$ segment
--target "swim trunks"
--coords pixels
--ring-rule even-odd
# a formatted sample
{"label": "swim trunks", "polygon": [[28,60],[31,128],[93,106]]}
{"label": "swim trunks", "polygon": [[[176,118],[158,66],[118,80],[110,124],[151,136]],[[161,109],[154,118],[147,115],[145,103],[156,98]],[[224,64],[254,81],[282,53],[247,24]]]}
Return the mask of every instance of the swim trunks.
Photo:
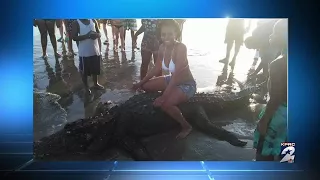
{"label": "swim trunks", "polygon": [[[285,103],[281,105],[280,105],[270,121],[266,135],[264,137],[260,135],[258,129],[255,130],[254,135],[254,147],[257,151],[260,154],[264,156],[276,156],[280,155],[281,151],[281,147],[280,145],[281,143],[286,141],[287,137],[287,104]],[[265,107],[261,112],[259,116],[259,119],[261,119],[265,112]]]}

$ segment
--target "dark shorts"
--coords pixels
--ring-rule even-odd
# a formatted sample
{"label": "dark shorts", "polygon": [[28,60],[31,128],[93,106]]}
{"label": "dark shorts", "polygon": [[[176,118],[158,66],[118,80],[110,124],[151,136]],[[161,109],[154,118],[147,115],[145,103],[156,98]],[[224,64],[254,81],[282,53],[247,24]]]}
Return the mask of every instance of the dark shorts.
{"label": "dark shorts", "polygon": [[96,75],[100,75],[100,70],[101,56],[95,55],[96,56],[84,57],[79,57],[79,70],[82,74],[87,76]]}

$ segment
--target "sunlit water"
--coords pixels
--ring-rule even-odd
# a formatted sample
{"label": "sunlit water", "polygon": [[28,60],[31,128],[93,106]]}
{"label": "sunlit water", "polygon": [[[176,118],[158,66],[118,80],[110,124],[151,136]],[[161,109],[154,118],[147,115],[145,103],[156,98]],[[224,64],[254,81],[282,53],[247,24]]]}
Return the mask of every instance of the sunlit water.
{"label": "sunlit water", "polygon": [[[103,52],[102,73],[98,80],[106,87],[106,91],[98,92],[93,91],[93,95],[88,99],[84,98],[83,88],[80,76],[78,70],[79,61],[77,55],[73,58],[62,57],[57,61],[55,60],[52,47],[48,35],[48,47],[47,52],[49,59],[44,61],[41,57],[42,53],[40,39],[40,35],[38,29],[34,27],[34,47],[33,51],[34,55],[34,87],[36,92],[50,92],[53,99],[57,99],[56,95],[60,96],[59,104],[62,108],[53,109],[48,117],[35,118],[34,134],[35,140],[53,133],[61,129],[66,122],[71,122],[92,115],[98,102],[110,100],[118,102],[124,101],[134,94],[128,90],[134,82],[138,81],[139,77],[139,70],[141,63],[140,51],[131,52],[131,39],[129,31],[127,31],[126,40],[126,53],[114,53],[112,50],[111,29],[108,25],[108,34],[110,42],[109,51],[106,51],[106,45],[102,46]],[[188,19],[184,25],[183,34],[183,43],[185,43],[188,49],[188,58],[191,69],[200,90],[212,89],[216,86],[217,78],[222,73],[223,65],[218,60],[224,58],[226,46],[224,43],[225,30],[227,23],[227,19]],[[231,159],[239,156],[243,152],[249,154],[242,158],[246,160],[252,158],[251,143],[250,141],[247,149],[236,149],[237,153],[230,155],[231,149],[228,155],[222,155],[226,148],[231,148],[226,143],[215,141],[195,131],[194,135],[190,135],[189,138],[192,142],[190,148],[192,152],[198,152],[209,159],[211,150],[208,144],[212,143],[217,144],[222,144],[214,146],[215,152],[215,159]],[[235,78],[241,81],[245,80],[247,72],[253,61],[254,51],[246,49],[244,45],[240,50],[234,72]],[[254,127],[254,123],[250,123],[245,119],[237,117],[228,117],[231,122],[223,127],[248,140],[252,138]],[[187,152],[184,159],[192,159],[193,155]],[[207,152],[201,147],[201,143],[209,147]],[[138,46],[140,45],[143,35],[140,35],[138,39]],[[59,52],[62,52],[62,44],[58,43]],[[77,47],[75,42],[73,44],[74,50],[77,54]],[[56,33],[57,40],[60,36],[57,28]],[[105,39],[104,33],[102,33],[102,43]],[[253,21],[251,30],[256,26]],[[140,25],[140,20],[138,20],[138,28]],[[47,103],[57,104],[48,101]]]}

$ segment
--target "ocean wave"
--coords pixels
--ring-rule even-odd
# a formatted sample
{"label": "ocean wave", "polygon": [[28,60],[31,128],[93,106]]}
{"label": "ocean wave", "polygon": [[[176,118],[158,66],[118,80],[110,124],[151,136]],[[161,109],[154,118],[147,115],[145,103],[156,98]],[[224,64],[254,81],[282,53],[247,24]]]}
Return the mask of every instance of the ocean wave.
{"label": "ocean wave", "polygon": [[[59,95],[51,93],[38,91],[34,91],[34,128],[35,132],[45,131],[49,133],[54,133],[56,128],[60,127],[66,123],[67,121],[67,112],[58,102],[61,98]],[[50,134],[45,134],[48,135]]]}

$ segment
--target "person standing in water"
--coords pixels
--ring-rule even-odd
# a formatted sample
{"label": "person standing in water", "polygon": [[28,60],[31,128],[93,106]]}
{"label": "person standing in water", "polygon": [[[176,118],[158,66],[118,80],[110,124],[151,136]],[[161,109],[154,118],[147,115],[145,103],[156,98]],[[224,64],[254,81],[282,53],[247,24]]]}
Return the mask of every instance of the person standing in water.
{"label": "person standing in water", "polygon": [[[140,78],[141,80],[146,76],[151,59],[152,55],[155,65],[158,56],[158,52],[160,44],[159,37],[157,36],[158,30],[158,23],[161,21],[157,19],[142,19],[141,21],[142,25],[136,33],[134,39],[138,39],[137,38],[141,33],[145,33],[144,34],[141,44],[141,51],[142,63],[140,69]],[[156,76],[161,76],[162,72],[160,70]]]}
{"label": "person standing in water", "polygon": [[[270,45],[269,38],[273,31],[273,27],[277,21],[272,19],[270,20],[262,20],[258,21],[257,26],[257,27],[253,32],[251,37],[248,37],[254,39],[250,41],[252,41],[252,45],[259,53],[259,55],[261,59],[261,61],[257,68],[254,72],[249,75],[250,77],[256,76],[263,68],[263,76],[265,80],[267,79],[269,74],[268,69],[269,64],[276,58],[279,53],[279,49],[277,47],[273,46]],[[246,47],[248,43],[246,41]]]}
{"label": "person standing in water", "polygon": [[[180,124],[182,128],[180,132],[177,136],[177,138],[184,138],[192,131],[192,127],[185,119],[177,105],[188,100],[189,98],[193,97],[196,92],[196,84],[188,64],[187,53],[187,49],[184,44],[175,40],[181,35],[181,31],[177,22],[171,19],[172,20],[162,20],[159,26],[162,42],[162,43],[159,49],[159,54],[155,63],[155,67],[138,83],[133,85],[133,89],[136,90],[140,88],[148,92],[163,91],[163,94],[154,101],[154,106],[160,107],[168,114]],[[162,70],[169,71],[170,75],[155,77],[154,76],[158,75]]]}
{"label": "person standing in water", "polygon": [[[65,21],[66,31],[67,31],[65,41],[67,42],[68,52],[68,56],[71,57],[76,55],[76,54],[73,49],[73,45],[72,32],[72,25],[75,20],[76,22],[76,19],[65,19],[64,23]],[[77,40],[76,42],[77,46],[79,46],[79,42]]]}
{"label": "person standing in water", "polygon": [[225,44],[227,44],[226,53],[226,55],[224,59],[219,60],[219,62],[227,64],[229,63],[230,53],[230,52],[234,44],[235,46],[234,51],[234,55],[229,65],[232,67],[234,67],[237,56],[243,43],[244,38],[244,34],[248,31],[250,27],[251,21],[249,21],[249,24],[247,28],[245,28],[245,19],[229,19],[226,30],[225,40]]}
{"label": "person standing in water", "polygon": [[91,91],[88,86],[87,77],[92,75],[94,86],[94,88],[99,89],[103,89],[105,88],[98,83],[98,75],[100,75],[100,71],[101,53],[101,36],[98,24],[95,19],[79,19],[74,21],[72,25],[72,39],[79,42],[79,69],[81,73],[83,82],[86,90],[86,93],[91,94]]}
{"label": "person standing in water", "polygon": [[42,52],[43,52],[42,57],[43,59],[47,59],[48,55],[47,54],[47,37],[49,33],[50,40],[53,47],[55,57],[58,58],[59,58],[62,56],[58,53],[57,48],[57,42],[55,34],[55,26],[56,24],[59,29],[61,25],[61,21],[56,19],[35,19],[33,25],[35,26],[33,27],[38,27],[41,36],[41,40]]}
{"label": "person standing in water", "polygon": [[57,41],[61,43],[65,42],[64,41],[64,21],[65,20],[61,19],[61,24],[59,28],[60,37]]}
{"label": "person standing in water", "polygon": [[124,40],[125,42],[126,35],[126,31],[129,30],[130,30],[131,34],[132,44],[132,50],[136,49],[137,47],[137,43],[135,37],[134,39],[134,34],[136,30],[137,32],[137,23],[136,19],[125,19],[124,22]]}
{"label": "person standing in water", "polygon": [[118,49],[119,42],[118,42],[119,40],[119,36],[120,38],[121,47],[120,45],[121,52],[125,51],[124,33],[125,29],[124,28],[124,24],[122,19],[113,19],[112,22],[113,32],[114,30],[113,34],[114,38],[113,37],[114,41],[114,50],[117,51]]}
{"label": "person standing in water", "polygon": [[108,36],[107,25],[109,22],[108,23],[109,19],[103,19],[101,20],[103,24],[103,28],[106,39],[103,44],[105,45],[109,45],[109,40]]}
{"label": "person standing in water", "polygon": [[283,54],[275,60],[270,63],[269,71],[270,75],[269,76],[268,87],[269,91],[270,99],[267,104],[265,109],[263,109],[260,115],[260,119],[256,129],[254,133],[254,147],[256,150],[256,161],[273,161],[278,160],[278,156],[280,155],[281,151],[280,143],[285,142],[287,138],[287,64],[288,30],[288,20],[280,20],[275,24],[272,35],[270,37],[270,42],[271,46],[277,47]]}

